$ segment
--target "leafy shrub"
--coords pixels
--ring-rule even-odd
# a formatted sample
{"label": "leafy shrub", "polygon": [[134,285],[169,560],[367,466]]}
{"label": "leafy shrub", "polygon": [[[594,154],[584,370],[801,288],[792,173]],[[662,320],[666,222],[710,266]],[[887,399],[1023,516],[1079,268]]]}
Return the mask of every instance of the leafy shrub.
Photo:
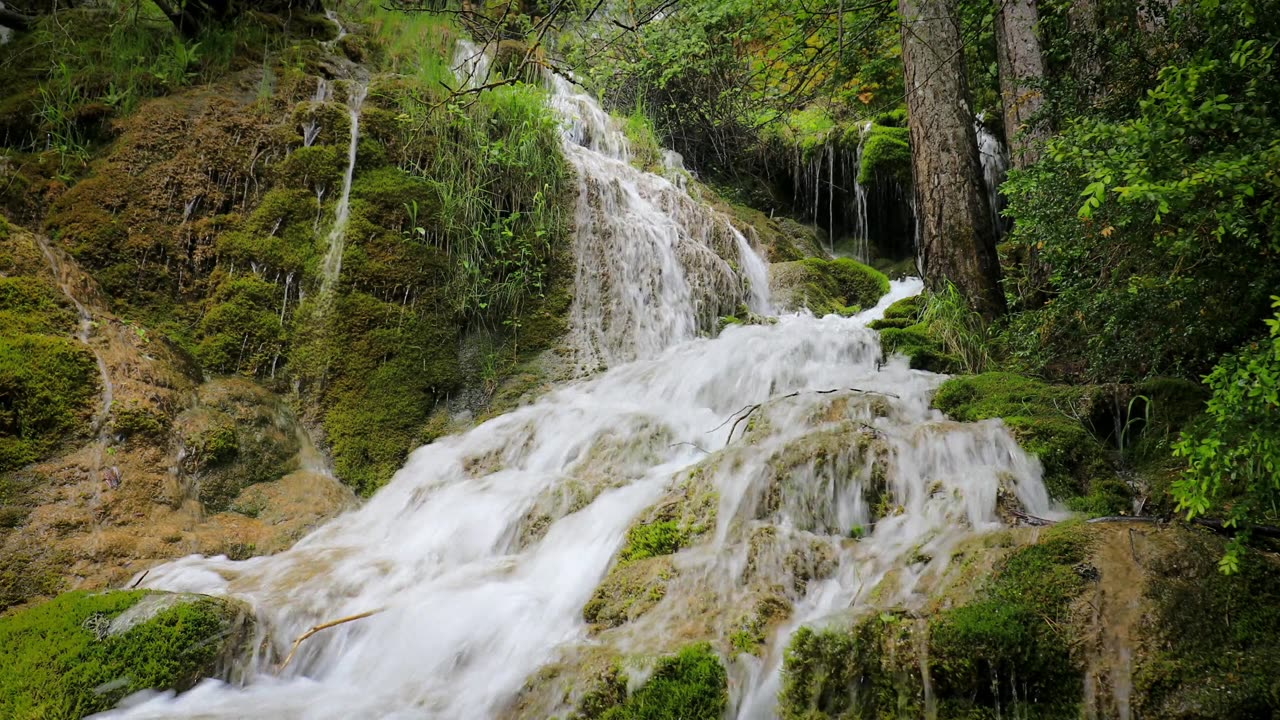
{"label": "leafy shrub", "polygon": [[[1229,573],[1237,571],[1249,523],[1274,522],[1280,502],[1280,377],[1280,317],[1279,313],[1276,318],[1267,320],[1271,336],[1224,358],[1205,380],[1213,394],[1207,405],[1208,422],[1189,429],[1175,447],[1175,455],[1188,459],[1188,467],[1183,478],[1175,482],[1172,490],[1179,507],[1191,518],[1214,511],[1223,512],[1229,524],[1243,529],[1222,559],[1222,570]],[[1274,305],[1280,309],[1280,297],[1276,297]]]}

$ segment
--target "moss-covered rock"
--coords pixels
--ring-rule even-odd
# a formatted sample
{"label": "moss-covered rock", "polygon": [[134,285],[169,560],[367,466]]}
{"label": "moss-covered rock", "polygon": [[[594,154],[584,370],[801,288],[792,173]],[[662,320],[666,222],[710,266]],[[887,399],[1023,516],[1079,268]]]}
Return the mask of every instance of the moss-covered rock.
{"label": "moss-covered rock", "polygon": [[719,657],[708,644],[697,644],[686,647],[673,656],[659,660],[651,676],[639,689],[617,705],[609,708],[597,716],[602,720],[669,720],[673,718],[688,720],[720,720],[728,705],[728,677]]}
{"label": "moss-covered rock", "polygon": [[583,609],[583,618],[598,629],[620,626],[641,616],[664,598],[669,584],[677,572],[669,557],[661,556],[626,563],[612,570],[597,588]]}
{"label": "moss-covered rock", "polygon": [[300,435],[292,414],[270,393],[250,381],[241,379],[225,379],[204,384],[198,390],[196,404],[179,415],[174,422],[174,430],[181,447],[180,470],[193,480],[202,505],[210,512],[225,511],[244,489],[254,484],[276,480],[295,469],[293,460],[300,448]]}
{"label": "moss-covered rock", "polygon": [[961,360],[954,355],[947,352],[939,341],[930,334],[927,326],[921,323],[910,324],[904,319],[890,319],[876,324],[880,332],[882,350],[887,357],[897,352],[907,356],[910,368],[945,374],[957,372],[961,369]]}
{"label": "moss-covered rock", "polygon": [[953,378],[942,385],[934,396],[933,405],[958,421],[969,422],[1001,417],[1025,450],[1038,456],[1043,466],[1045,482],[1053,496],[1063,499],[1090,494],[1095,481],[1114,477],[1109,454],[1082,421],[1089,416],[1093,399],[1089,388],[1055,385],[1012,373],[994,372],[980,375]]}
{"label": "moss-covered rock", "polygon": [[76,591],[0,619],[0,716],[17,720],[74,720],[112,707],[128,694],[145,689],[187,689],[201,678],[219,672],[244,651],[251,638],[252,617],[242,604],[208,596],[131,591],[90,593]]}
{"label": "moss-covered rock", "polygon": [[[779,712],[786,719],[922,717],[925,705],[923,666],[926,662],[940,720],[994,717],[1003,710],[1020,718],[1079,718],[1083,670],[1070,650],[1073,604],[1089,584],[1089,573],[1082,568],[1090,553],[1089,537],[1081,524],[1054,527],[1037,543],[1017,548],[995,564],[990,578],[971,578],[977,590],[955,592],[956,603],[932,602],[921,619],[900,611],[880,612],[818,630],[803,628],[794,635],[785,655]],[[997,547],[987,552],[1005,552]]]}
{"label": "moss-covered rock", "polygon": [[782,690],[779,695],[779,715],[785,720],[877,720],[881,718],[924,717],[924,691],[918,664],[918,624],[905,613],[893,612],[867,617],[847,627],[830,627],[820,630],[802,628],[793,636],[784,658]]}
{"label": "moss-covered rock", "polygon": [[889,289],[889,279],[874,269],[847,258],[829,260],[812,257],[796,261],[773,264],[770,269],[776,299],[785,307],[796,309],[803,307],[820,316],[831,314],[849,315],[873,306]]}
{"label": "moss-covered rock", "polygon": [[1224,540],[1205,531],[1180,533],[1175,542],[1151,559],[1144,595],[1151,608],[1134,679],[1134,709],[1138,716],[1181,720],[1273,717],[1280,704],[1280,679],[1275,670],[1280,667],[1280,562],[1267,553],[1248,553],[1236,575],[1222,576],[1216,564],[1223,553]]}

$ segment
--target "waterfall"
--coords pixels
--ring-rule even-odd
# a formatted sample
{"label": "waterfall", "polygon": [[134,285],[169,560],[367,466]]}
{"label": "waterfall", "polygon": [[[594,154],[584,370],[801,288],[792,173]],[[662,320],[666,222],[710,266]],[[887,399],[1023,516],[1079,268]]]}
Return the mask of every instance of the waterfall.
{"label": "waterfall", "polygon": [[[900,356],[882,365],[878,334],[867,327],[893,301],[921,291],[919,280],[897,281],[877,306],[854,317],[785,315],[773,323],[731,326],[713,337],[703,335],[718,312],[745,303],[758,312],[769,311],[764,262],[733,225],[670,182],[629,166],[625,138],[593,98],[553,79],[551,105],[566,119],[563,148],[578,175],[576,296],[570,333],[586,368],[608,367],[507,414],[415,450],[395,477],[362,507],[325,524],[284,553],[241,561],[191,556],[151,570],[142,587],[231,595],[252,604],[266,633],[244,687],[208,679],[186,694],[141,694],[106,718],[488,718],[509,714],[519,694],[546,690],[554,711],[529,717],[569,714],[563,694],[530,677],[583,647],[625,655],[670,652],[682,636],[723,639],[760,592],[784,592],[790,618],[773,634],[766,656],[729,658],[735,716],[773,718],[783,648],[792,630],[842,609],[867,612],[919,602],[918,590],[943,573],[959,541],[999,527],[998,497],[1040,516],[1053,515],[1036,460],[1025,454],[1000,422],[954,424],[930,408],[930,396],[943,377],[910,369]],[[700,539],[674,554],[666,592],[642,617],[593,635],[582,614],[636,518],[659,501],[680,504],[694,491],[709,499],[715,514]],[[315,624],[373,611],[377,613],[311,636],[283,672],[275,666],[296,637]],[[801,582],[790,562],[797,557],[828,567]],[[726,421],[752,407],[750,423]]]}
{"label": "waterfall", "polygon": [[360,111],[368,89],[367,84],[353,81],[348,89],[348,106],[350,122],[350,135],[346,169],[343,177],[341,191],[335,211],[335,217],[327,237],[327,249],[322,262],[320,294],[322,306],[330,302],[340,277],[345,243],[345,237],[350,215],[350,194],[357,154],[359,131]]}
{"label": "waterfall", "polygon": [[311,116],[303,126],[303,141],[304,147],[311,147],[317,138],[321,129],[318,116],[316,112],[322,104],[329,101],[332,96],[332,90],[326,78],[321,77],[317,79],[317,86],[311,100],[314,107]]}
{"label": "waterfall", "polygon": [[1009,163],[1006,151],[1000,140],[985,127],[981,113],[975,123],[975,127],[984,183],[987,194],[994,227],[999,235],[1007,231],[1007,221],[1001,214],[1004,207],[1004,199],[998,188],[1006,179]]}
{"label": "waterfall", "polygon": [[857,259],[862,262],[870,261],[869,244],[868,207],[867,189],[860,181],[862,170],[865,145],[872,126],[871,121],[867,121],[860,126],[859,140],[852,169],[854,222],[853,229],[855,244],[855,254]]}

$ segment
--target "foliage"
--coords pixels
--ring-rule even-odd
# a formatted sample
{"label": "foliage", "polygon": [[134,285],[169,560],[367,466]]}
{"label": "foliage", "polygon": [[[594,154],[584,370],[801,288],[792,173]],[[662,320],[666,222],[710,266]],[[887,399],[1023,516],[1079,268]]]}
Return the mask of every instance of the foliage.
{"label": "foliage", "polygon": [[[1183,478],[1175,482],[1172,489],[1180,510],[1192,518],[1214,511],[1226,513],[1226,525],[1242,529],[1221,561],[1221,569],[1228,574],[1238,570],[1250,523],[1272,523],[1280,514],[1280,417],[1280,314],[1268,321],[1270,336],[1222,359],[1205,381],[1213,393],[1207,405],[1207,422],[1184,433],[1174,450],[1176,455],[1187,459],[1188,467]],[[1280,310],[1280,297],[1276,297],[1273,305]]]}
{"label": "foliage", "polygon": [[122,697],[142,689],[186,689],[209,670],[226,643],[215,640],[225,637],[235,610],[232,604],[211,598],[193,599],[162,610],[154,617],[120,634],[110,634],[106,629],[111,620],[149,595],[145,590],[90,594],[79,590],[0,619],[0,715],[17,720],[71,720],[113,707]]}
{"label": "foliage", "polygon": [[942,290],[929,294],[919,322],[927,329],[929,335],[938,341],[946,353],[958,359],[961,369],[967,373],[982,373],[991,363],[992,334],[988,324],[980,314],[972,310],[968,301],[953,284],[948,282]]}
{"label": "foliage", "polygon": [[652,675],[644,685],[621,704],[609,709],[601,716],[601,720],[666,720],[672,718],[681,718],[687,720],[719,720],[728,706],[728,678],[720,659],[708,643],[686,646],[674,656],[659,661]]}
{"label": "foliage", "polygon": [[1165,27],[1137,52],[1144,62],[1163,60],[1150,85],[1108,99],[1112,113],[1061,118],[1062,134],[1050,140],[1041,162],[1012,176],[1004,188],[1015,225],[1010,247],[1027,256],[1032,250],[1049,270],[1045,278],[1030,272],[1014,293],[1028,311],[1012,318],[1007,336],[1020,360],[1063,376],[1125,382],[1159,374],[1189,376],[1209,371],[1217,357],[1245,340],[1266,312],[1266,300],[1279,283],[1275,168],[1280,160],[1275,103],[1267,101],[1277,71],[1272,49],[1280,35],[1272,13],[1258,13],[1250,2],[1181,3],[1171,10]]}

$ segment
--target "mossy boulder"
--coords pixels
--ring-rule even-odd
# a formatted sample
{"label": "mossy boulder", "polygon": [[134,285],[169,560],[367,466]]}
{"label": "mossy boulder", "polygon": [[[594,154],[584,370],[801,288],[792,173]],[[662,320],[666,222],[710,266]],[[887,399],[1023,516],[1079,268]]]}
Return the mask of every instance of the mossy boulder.
{"label": "mossy boulder", "polygon": [[933,405],[958,421],[971,422],[1001,417],[1025,450],[1038,456],[1043,466],[1046,486],[1054,497],[1062,499],[1089,495],[1096,481],[1114,478],[1111,460],[1105,448],[1084,424],[1090,413],[1093,398],[1090,388],[1049,384],[1033,378],[1006,372],[994,372],[950,379],[939,388],[933,399]]}
{"label": "mossy boulder", "polygon": [[878,322],[874,325],[880,332],[882,350],[886,357],[898,352],[908,357],[910,368],[945,374],[960,372],[962,365],[960,359],[954,355],[947,352],[941,343],[929,331],[928,326],[921,323],[907,324],[907,319],[890,319]]}
{"label": "mossy boulder", "polygon": [[806,308],[819,317],[831,314],[850,315],[871,307],[889,290],[889,279],[881,273],[848,257],[831,260],[811,257],[791,262],[776,263],[770,267],[771,281],[777,299],[783,307],[794,309]]}
{"label": "mossy boulder", "polygon": [[627,563],[618,567],[607,575],[583,609],[583,618],[597,629],[620,626],[641,616],[665,597],[668,585],[676,575],[676,570],[669,557],[661,556]]}
{"label": "mossy boulder", "polygon": [[98,593],[74,592],[0,618],[0,716],[17,720],[73,720],[114,707],[125,695],[145,689],[185,690],[204,677],[219,673],[247,649],[252,637],[252,616],[242,603],[203,595],[160,593],[139,590]]}
{"label": "mossy boulder", "polygon": [[1070,651],[1073,605],[1091,583],[1086,561],[1090,558],[1089,535],[1081,523],[1056,526],[1035,543],[1015,549],[994,565],[994,571],[973,591],[956,594],[958,605],[935,599],[920,617],[895,609],[832,623],[821,629],[802,628],[793,636],[785,656],[778,713],[788,720],[811,720],[924,716],[925,700],[922,663],[926,662],[940,720],[996,717],[1002,710],[1020,718],[1079,718],[1084,669]]}
{"label": "mossy boulder", "polygon": [[818,630],[803,627],[794,634],[784,656],[783,685],[779,697],[779,716],[785,720],[876,720],[887,717],[924,717],[924,692],[918,665],[918,623],[900,611],[869,616],[847,626],[837,625]]}

